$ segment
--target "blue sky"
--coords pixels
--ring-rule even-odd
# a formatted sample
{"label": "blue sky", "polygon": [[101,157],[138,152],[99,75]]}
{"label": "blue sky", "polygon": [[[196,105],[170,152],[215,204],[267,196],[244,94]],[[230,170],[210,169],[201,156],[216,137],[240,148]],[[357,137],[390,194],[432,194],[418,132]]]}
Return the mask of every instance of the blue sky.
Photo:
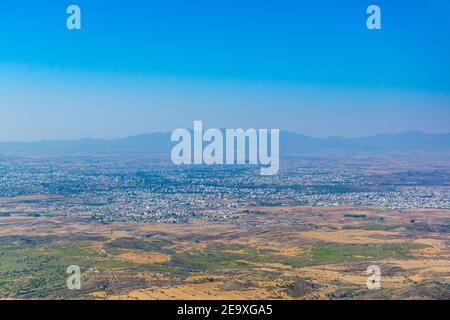
{"label": "blue sky", "polygon": [[[208,127],[258,127],[279,128],[317,136],[337,135],[358,136],[407,130],[419,130],[431,132],[450,132],[450,2],[446,0],[412,1],[349,0],[287,1],[214,1],[68,0],[18,0],[0,2],[0,118],[6,120],[0,131],[0,140],[25,140],[87,137],[117,137],[146,132],[171,130],[178,127],[191,127],[194,120],[203,120]],[[369,31],[366,27],[366,9],[369,4],[378,4],[382,11],[382,31]],[[82,9],[82,30],[70,31],[66,28],[66,7],[77,3]]]}

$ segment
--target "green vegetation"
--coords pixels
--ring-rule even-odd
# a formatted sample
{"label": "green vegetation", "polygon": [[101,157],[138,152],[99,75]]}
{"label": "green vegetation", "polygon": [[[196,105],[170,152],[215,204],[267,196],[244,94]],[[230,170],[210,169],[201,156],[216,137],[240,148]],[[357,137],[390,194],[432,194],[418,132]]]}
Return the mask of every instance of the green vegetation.
{"label": "green vegetation", "polygon": [[167,240],[162,240],[158,239],[153,241],[145,241],[140,239],[129,237],[122,237],[124,238],[119,238],[111,241],[104,244],[104,248],[109,252],[117,252],[118,249],[141,250],[144,251],[159,251],[163,253],[170,254],[174,253],[174,251],[166,248],[174,244]]}
{"label": "green vegetation", "polygon": [[414,250],[428,247],[424,245],[414,244],[349,244],[327,243],[322,243],[314,246],[312,252],[312,257],[316,263],[322,263],[352,262],[365,261],[372,259],[383,259],[395,257],[399,258],[403,258],[409,255]]}
{"label": "green vegetation", "polygon": [[91,265],[89,257],[89,252],[82,249],[78,249],[73,251],[73,247],[56,247],[24,246],[4,245],[0,247],[0,297],[18,297],[30,294],[37,296],[56,289],[64,289],[67,277],[66,270],[69,265],[78,265],[82,268],[86,268]]}
{"label": "green vegetation", "polygon": [[135,268],[139,266],[139,264],[136,264],[130,261],[118,260],[101,260],[95,262],[95,267],[101,270],[108,270],[127,269],[131,269]]}
{"label": "green vegetation", "polygon": [[385,231],[389,231],[401,228],[403,226],[399,225],[390,225],[381,223],[378,223],[374,224],[354,225],[347,225],[343,227],[343,229],[354,230],[360,230]]}
{"label": "green vegetation", "polygon": [[277,263],[296,268],[327,263],[352,262],[356,262],[365,261],[373,259],[383,259],[393,257],[405,257],[410,254],[413,250],[427,247],[423,245],[409,244],[360,244],[321,243],[308,247],[304,247],[303,253],[295,256],[287,256],[278,254],[276,251],[264,249],[263,250],[243,245],[214,243],[209,245],[204,250],[194,249],[189,251],[179,252],[173,255],[170,261],[159,265],[147,266],[146,268],[166,270],[170,268],[177,274],[196,272],[207,272],[212,273],[225,270],[242,269],[250,269],[257,270],[260,268],[257,264]]}
{"label": "green vegetation", "polygon": [[363,214],[344,214],[344,217],[349,218],[361,219],[362,218],[367,218],[367,215]]}
{"label": "green vegetation", "polygon": [[260,206],[267,207],[279,207],[283,205],[283,203],[277,202],[263,202],[259,203]]}
{"label": "green vegetation", "polygon": [[[251,270],[254,274],[262,277],[279,276],[276,271],[270,272],[263,270],[264,264],[281,264],[295,268],[332,263],[357,262],[394,257],[400,258],[407,257],[414,250],[426,247],[425,245],[409,244],[356,244],[320,243],[299,248],[299,254],[290,256],[280,254],[277,250],[261,249],[245,244],[211,242],[204,248],[194,247],[185,251],[176,251],[167,247],[174,245],[171,241],[156,239],[152,241],[129,237],[115,239],[104,244],[107,255],[98,251],[98,247],[88,240],[62,240],[57,236],[45,237],[3,237],[0,248],[0,297],[17,297],[21,298],[47,296],[53,292],[60,292],[65,289],[67,277],[66,270],[69,265],[78,265],[83,270],[94,268],[101,271],[123,270],[133,272],[140,271],[162,273],[182,279],[194,273],[207,273],[214,274],[244,270]],[[138,254],[150,251],[169,254],[170,260],[166,262],[141,264],[130,261],[119,260],[113,256],[130,251]]]}
{"label": "green vegetation", "polygon": [[27,216],[30,217],[40,217],[42,216],[38,213],[28,213]]}

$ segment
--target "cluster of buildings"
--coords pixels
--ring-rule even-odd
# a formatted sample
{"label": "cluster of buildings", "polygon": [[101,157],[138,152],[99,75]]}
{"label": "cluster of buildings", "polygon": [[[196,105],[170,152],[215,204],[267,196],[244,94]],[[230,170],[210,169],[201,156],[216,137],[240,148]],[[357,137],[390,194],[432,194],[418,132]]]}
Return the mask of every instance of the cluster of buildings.
{"label": "cluster of buildings", "polygon": [[[240,209],[257,206],[301,205],[327,206],[350,205],[379,206],[399,209],[420,208],[450,209],[450,189],[445,186],[403,186],[399,184],[386,186],[373,184],[371,175],[350,167],[341,166],[315,165],[312,160],[308,165],[293,161],[284,163],[279,174],[275,176],[261,176],[256,167],[234,166],[206,167],[191,166],[149,165],[140,162],[116,161],[109,159],[80,159],[39,159],[10,162],[0,162],[0,197],[13,197],[31,195],[43,195],[49,197],[41,197],[29,202],[29,209],[38,213],[88,217],[94,220],[106,223],[114,221],[135,221],[177,223],[183,223],[198,219],[210,221],[221,221],[238,218]],[[19,210],[0,206],[0,211],[20,214]]]}

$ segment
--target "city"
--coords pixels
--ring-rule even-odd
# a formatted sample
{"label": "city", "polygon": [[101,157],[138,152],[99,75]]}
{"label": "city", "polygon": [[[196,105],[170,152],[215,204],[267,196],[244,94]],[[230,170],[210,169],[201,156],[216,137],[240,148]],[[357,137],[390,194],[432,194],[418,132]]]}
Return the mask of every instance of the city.
{"label": "city", "polygon": [[177,223],[186,223],[194,220],[221,221],[237,218],[246,207],[299,205],[322,206],[354,205],[382,207],[402,210],[422,208],[427,209],[450,209],[450,166],[436,161],[434,166],[427,162],[427,168],[420,167],[413,169],[396,168],[393,159],[398,161],[398,157],[385,157],[381,160],[377,156],[344,160],[326,158],[310,160],[305,156],[284,160],[279,175],[271,177],[260,176],[257,168],[253,166],[186,166],[162,165],[164,156],[144,155],[116,155],[47,157],[24,157],[0,158],[0,198],[31,197],[25,201],[1,205],[0,212],[4,214],[19,215],[25,214],[83,216],[106,223],[117,221],[131,221]]}

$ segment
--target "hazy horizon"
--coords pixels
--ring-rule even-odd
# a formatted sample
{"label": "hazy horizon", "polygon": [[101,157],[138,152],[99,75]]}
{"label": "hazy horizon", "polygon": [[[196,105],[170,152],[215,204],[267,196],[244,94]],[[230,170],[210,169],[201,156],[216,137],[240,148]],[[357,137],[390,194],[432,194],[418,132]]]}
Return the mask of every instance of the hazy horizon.
{"label": "hazy horizon", "polygon": [[[147,135],[164,134],[171,135],[170,129],[165,131],[153,131],[136,133],[128,135],[122,136],[106,137],[84,136],[73,138],[65,138],[45,139],[23,140],[0,140],[0,143],[33,143],[49,141],[55,141],[67,142],[83,140],[97,140],[112,141]],[[311,138],[318,139],[329,139],[333,138],[352,139],[356,139],[367,138],[384,135],[398,135],[412,133],[422,134],[429,135],[450,135],[450,132],[429,132],[417,130],[409,130],[394,132],[384,132],[376,133],[372,135],[350,136],[333,135],[321,136],[316,136],[310,135],[300,132],[288,130],[280,129],[280,133],[287,133],[301,135]],[[260,129],[258,128],[241,128],[245,130],[248,129]],[[211,128],[204,125],[204,130]],[[193,129],[190,126],[185,128],[189,130]],[[228,128],[218,128],[221,130],[224,130]],[[234,129],[241,129],[239,128],[231,128]]]}
{"label": "hazy horizon", "polygon": [[49,0],[33,1],[22,0],[0,3],[0,73],[0,118],[4,120],[0,132],[0,141],[25,141],[91,138],[116,138],[151,132],[166,132],[178,128],[190,128],[194,120],[201,120],[210,128],[277,128],[316,137],[336,136],[359,137],[407,131],[420,131],[434,133],[450,132],[450,44],[446,37],[450,30],[448,1],[433,0],[421,5],[404,0],[393,2],[382,0],[376,1],[382,10],[382,29],[375,31],[365,28],[367,1],[350,1],[344,5],[330,0],[322,0],[317,3],[267,2],[263,3],[250,1],[245,3],[200,1],[190,4],[175,0],[172,4],[135,1],[75,1],[82,11],[82,29],[69,31],[66,27],[66,8],[72,1],[53,2]]}

